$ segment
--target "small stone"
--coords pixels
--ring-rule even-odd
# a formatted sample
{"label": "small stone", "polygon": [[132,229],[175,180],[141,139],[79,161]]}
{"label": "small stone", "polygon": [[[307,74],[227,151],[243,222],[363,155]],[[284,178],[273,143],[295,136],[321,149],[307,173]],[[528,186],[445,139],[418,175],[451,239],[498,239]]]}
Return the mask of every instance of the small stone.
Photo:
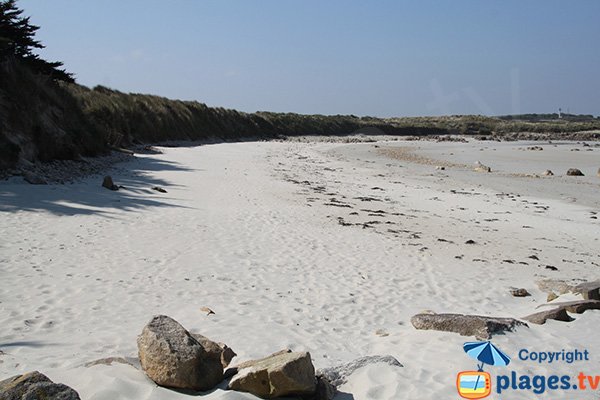
{"label": "small stone", "polygon": [[573,168],[569,168],[566,174],[568,176],[584,176],[584,175],[579,169]]}
{"label": "small stone", "polygon": [[376,335],[380,337],[386,337],[390,334],[383,329],[379,329],[375,332],[375,336]]}
{"label": "small stone", "polygon": [[152,188],[152,190],[162,193],[166,193],[168,192],[164,189],[160,187],[156,186]]}
{"label": "small stone", "polygon": [[442,170],[442,171],[446,169],[445,166],[436,166],[436,168],[434,169],[438,170]]}
{"label": "small stone", "polygon": [[559,297],[556,293],[552,292],[549,292],[547,296],[547,302],[550,302],[558,298]]}
{"label": "small stone", "polygon": [[200,334],[192,334],[193,337],[200,343],[211,358],[218,359],[222,363],[223,369],[227,368],[231,361],[237,354],[229,347],[225,344],[220,342],[215,342],[204,336]]}
{"label": "small stone", "polygon": [[215,314],[215,312],[211,309],[207,307],[202,307],[201,306],[200,311],[204,312],[208,315]]}
{"label": "small stone", "polygon": [[541,174],[544,176],[552,176],[555,174],[550,170],[546,170]]}
{"label": "small stone", "polygon": [[526,289],[522,288],[514,288],[510,290],[511,295],[515,297],[524,297],[531,296],[531,295]]}
{"label": "small stone", "polygon": [[484,172],[488,173],[491,172],[491,168],[482,164],[481,162],[477,161],[475,164],[475,166],[474,171],[479,172]]}
{"label": "small stone", "polygon": [[111,176],[105,176],[103,179],[103,181],[102,186],[108,189],[114,191],[116,191],[120,188],[116,185],[115,185],[113,181]]}

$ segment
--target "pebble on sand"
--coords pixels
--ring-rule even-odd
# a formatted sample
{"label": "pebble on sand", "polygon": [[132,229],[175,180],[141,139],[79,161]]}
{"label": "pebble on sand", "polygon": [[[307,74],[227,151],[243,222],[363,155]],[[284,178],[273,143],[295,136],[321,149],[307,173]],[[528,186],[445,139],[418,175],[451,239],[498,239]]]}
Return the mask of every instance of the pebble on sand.
{"label": "pebble on sand", "polygon": [[114,191],[116,191],[120,188],[116,185],[115,185],[112,179],[112,177],[107,175],[103,179],[102,186],[108,189]]}
{"label": "pebble on sand", "polygon": [[573,168],[569,168],[566,174],[568,176],[584,176],[584,175],[579,169]]}

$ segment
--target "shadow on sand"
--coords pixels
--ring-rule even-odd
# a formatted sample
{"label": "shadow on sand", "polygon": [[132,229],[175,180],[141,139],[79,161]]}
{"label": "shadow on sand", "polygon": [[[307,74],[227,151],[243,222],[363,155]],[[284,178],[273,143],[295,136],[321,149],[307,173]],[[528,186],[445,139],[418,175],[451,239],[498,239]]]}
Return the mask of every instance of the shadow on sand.
{"label": "shadow on sand", "polygon": [[55,343],[51,343],[42,341],[15,341],[17,342],[0,343],[0,349],[4,348],[19,347],[26,347],[39,348],[47,346],[51,346],[56,345]]}
{"label": "shadow on sand", "polygon": [[111,191],[101,186],[103,175],[94,175],[74,184],[30,185],[17,178],[13,181],[0,183],[0,213],[25,211],[46,212],[61,216],[84,215],[103,215],[109,218],[115,210],[139,210],[154,207],[172,207],[187,208],[176,203],[177,199],[168,193],[159,193],[151,188],[158,186],[168,190],[179,186],[154,176],[152,172],[164,171],[191,172],[197,171],[173,162],[142,155],[128,162],[119,164],[104,173],[111,175],[117,185],[122,186],[118,191]]}

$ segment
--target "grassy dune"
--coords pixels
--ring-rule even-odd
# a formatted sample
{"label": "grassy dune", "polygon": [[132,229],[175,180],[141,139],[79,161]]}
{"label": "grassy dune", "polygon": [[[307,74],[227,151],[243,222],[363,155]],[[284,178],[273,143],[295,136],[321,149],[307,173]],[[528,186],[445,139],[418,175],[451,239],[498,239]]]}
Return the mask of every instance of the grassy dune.
{"label": "grassy dune", "polygon": [[555,114],[498,117],[464,116],[384,118],[360,117],[349,115],[307,115],[265,112],[247,113],[229,109],[211,107],[199,102],[172,100],[163,97],[141,94],[127,94],[100,86],[91,89],[80,85],[54,82],[40,75],[35,74],[15,60],[0,63],[0,169],[12,168],[18,161],[25,162],[46,161],[101,154],[112,147],[124,147],[138,143],[153,143],[174,140],[237,140],[249,138],[271,138],[302,135],[346,135],[354,133],[380,134],[406,136],[443,135],[455,134],[485,136],[492,139],[516,139],[534,133],[550,139],[600,138],[600,119],[589,116],[568,116],[559,120]]}

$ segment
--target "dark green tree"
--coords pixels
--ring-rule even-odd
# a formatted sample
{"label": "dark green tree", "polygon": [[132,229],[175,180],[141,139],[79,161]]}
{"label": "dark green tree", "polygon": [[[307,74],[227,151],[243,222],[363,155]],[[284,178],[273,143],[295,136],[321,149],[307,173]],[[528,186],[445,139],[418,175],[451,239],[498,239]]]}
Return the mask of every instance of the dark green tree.
{"label": "dark green tree", "polygon": [[73,75],[60,68],[64,65],[60,62],[49,62],[41,58],[36,54],[32,53],[34,49],[41,49],[46,47],[34,38],[39,26],[31,25],[29,17],[22,17],[23,10],[17,9],[16,0],[0,0],[0,61],[13,57],[23,61],[38,73],[49,76],[53,79],[69,82],[74,82]]}

